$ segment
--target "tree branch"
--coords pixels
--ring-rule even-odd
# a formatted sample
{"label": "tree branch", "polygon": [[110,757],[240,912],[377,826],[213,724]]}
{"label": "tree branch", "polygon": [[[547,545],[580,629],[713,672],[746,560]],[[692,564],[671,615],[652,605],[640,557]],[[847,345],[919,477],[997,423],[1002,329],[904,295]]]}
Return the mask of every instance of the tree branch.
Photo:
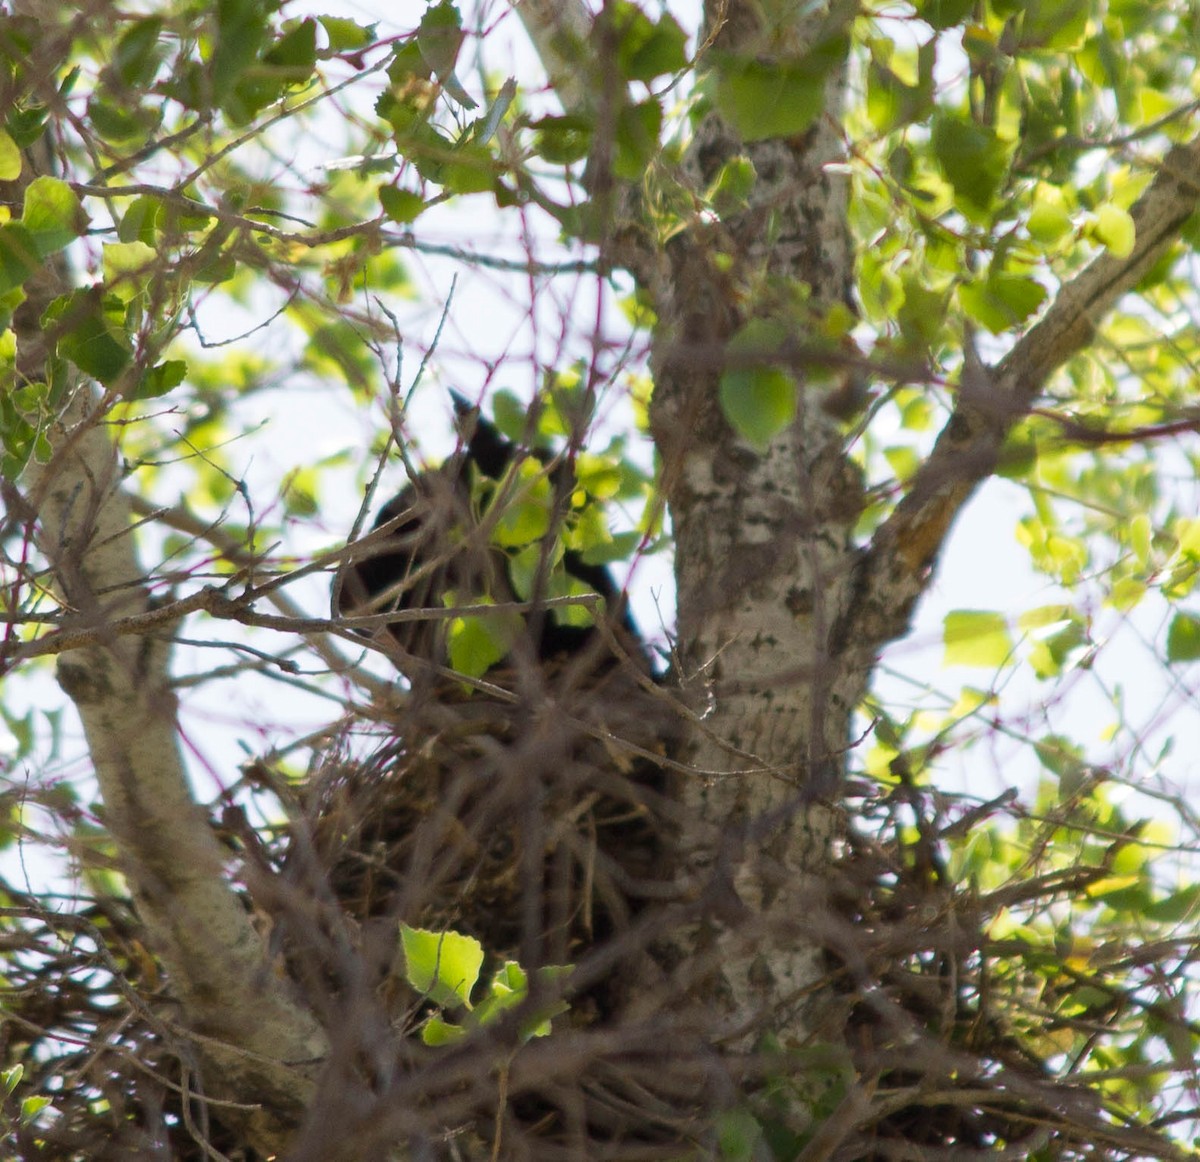
{"label": "tree branch", "polygon": [[588,40],[592,29],[592,17],[582,0],[513,0],[514,7],[539,56],[564,109],[569,112],[580,109],[588,103],[587,75],[580,65],[587,51]]}
{"label": "tree branch", "polygon": [[[226,874],[227,856],[189,790],[179,739],[176,704],[169,685],[167,636],[154,618],[148,620],[154,636],[121,636],[109,631],[113,623],[150,614],[151,602],[135,549],[130,504],[122,488],[119,458],[105,421],[104,401],[88,384],[76,384],[62,412],[45,429],[53,454],[48,462],[31,461],[21,481],[29,507],[36,513],[35,543],[48,562],[66,611],[61,622],[66,631],[91,631],[78,640],[90,642],[60,655],[57,678],[79,712],[104,804],[103,819],[116,846],[137,907],[168,973],[187,1026],[205,1035],[203,1054],[216,1068],[207,1071],[207,1088],[261,1096],[264,1111],[252,1118],[251,1136],[268,1152],[280,1149],[289,1126],[278,1120],[282,1110],[294,1117],[308,1100],[313,1062],[324,1054],[327,1042],[313,1017],[286,997],[269,965],[262,942]],[[68,286],[67,274],[50,263],[25,282],[25,300],[14,314],[18,382],[44,381],[51,340],[41,323],[46,306]],[[35,167],[27,163],[21,181],[6,190],[7,200],[18,205]]]}
{"label": "tree branch", "polygon": [[1105,251],[1061,288],[1052,305],[994,368],[986,368],[967,350],[957,406],[903,500],[877,531],[860,567],[858,594],[837,635],[866,665],[878,648],[906,633],[913,609],[928,585],[934,565],[954,520],[982,481],[993,473],[1003,442],[1014,425],[1028,413],[1051,375],[1091,341],[1095,326],[1177,241],[1180,228],[1200,205],[1200,138],[1170,149],[1156,177],[1131,210],[1137,234],[1132,254],[1120,259]]}

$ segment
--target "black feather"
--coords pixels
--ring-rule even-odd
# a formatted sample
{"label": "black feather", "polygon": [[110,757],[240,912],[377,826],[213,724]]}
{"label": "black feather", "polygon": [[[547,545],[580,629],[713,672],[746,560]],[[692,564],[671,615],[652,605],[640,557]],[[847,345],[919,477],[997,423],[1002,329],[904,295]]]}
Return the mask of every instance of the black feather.
{"label": "black feather", "polygon": [[[495,601],[516,600],[507,554],[488,542],[471,509],[471,471],[498,484],[521,455],[531,455],[544,465],[552,461],[551,453],[538,449],[523,454],[463,396],[451,391],[463,445],[442,467],[425,472],[380,508],[371,536],[335,584],[338,613],[349,614],[443,609],[443,596],[452,590],[459,604],[487,594]],[[631,656],[646,670],[650,669],[648,654],[609,568],[586,562],[578,551],[567,548],[560,561],[563,572],[603,598],[609,624]],[[569,659],[596,648],[596,627],[566,624],[542,607],[526,614],[526,634],[539,660]],[[393,621],[388,632],[409,656],[445,665],[445,618]],[[553,467],[550,477],[557,496],[570,496],[564,464]],[[545,577],[534,593],[545,590]]]}

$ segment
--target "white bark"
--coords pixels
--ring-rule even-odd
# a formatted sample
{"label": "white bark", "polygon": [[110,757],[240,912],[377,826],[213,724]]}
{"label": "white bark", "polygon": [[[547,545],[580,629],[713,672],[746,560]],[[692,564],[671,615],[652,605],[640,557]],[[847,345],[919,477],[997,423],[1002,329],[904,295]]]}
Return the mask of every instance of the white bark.
{"label": "white bark", "polygon": [[537,52],[549,79],[564,108],[570,112],[584,106],[588,100],[587,73],[580,66],[581,56],[586,53],[591,30],[591,17],[581,0],[511,0]]}
{"label": "white bark", "polygon": [[[836,69],[827,86],[826,114],[793,139],[743,143],[715,111],[699,129],[689,159],[698,187],[710,182],[722,164],[741,153],[753,163],[757,178],[746,209],[716,225],[702,224],[668,244],[669,268],[660,267],[653,289],[660,327],[656,337],[654,419],[675,532],[682,678],[695,706],[712,705],[690,757],[697,773],[682,780],[685,817],[693,821],[683,836],[680,861],[692,895],[713,901],[691,941],[710,948],[721,972],[711,985],[735,1031],[778,1026],[781,1008],[803,1009],[797,1002],[823,974],[819,946],[806,922],[821,913],[822,876],[836,832],[835,816],[822,800],[832,792],[845,759],[851,710],[831,656],[830,637],[848,609],[857,558],[850,533],[861,507],[861,483],[843,453],[841,426],[821,409],[821,390],[802,383],[798,419],[760,451],[737,436],[716,404],[725,343],[748,319],[771,313],[770,285],[808,285],[813,316],[849,300],[852,269],[846,219],[847,185],[827,165],[840,159],[841,71]],[[714,44],[721,51],[802,59],[815,38],[829,33],[828,11],[788,18],[766,36],[751,5],[733,4]],[[800,1014],[791,1031],[803,1035],[810,1023]]]}

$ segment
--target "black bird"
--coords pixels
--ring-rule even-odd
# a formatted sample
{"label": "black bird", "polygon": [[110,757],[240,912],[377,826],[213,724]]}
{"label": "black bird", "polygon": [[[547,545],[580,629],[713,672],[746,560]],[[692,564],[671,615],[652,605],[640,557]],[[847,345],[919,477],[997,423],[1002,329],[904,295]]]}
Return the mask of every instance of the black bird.
{"label": "black bird", "polygon": [[[648,654],[608,567],[587,562],[578,551],[567,548],[556,566],[553,542],[544,544],[532,588],[514,583],[513,559],[490,539],[490,518],[484,525],[473,501],[472,473],[498,487],[510,468],[528,456],[547,466],[554,457],[542,448],[527,452],[517,448],[463,396],[451,391],[463,445],[439,468],[426,471],[382,507],[362,549],[340,573],[334,587],[337,612],[344,615],[427,610],[434,616],[389,623],[388,634],[410,657],[440,665],[449,662],[446,646],[448,618],[436,615],[448,604],[463,606],[486,600],[501,603],[525,600],[535,604],[519,628],[511,618],[499,623],[511,640],[510,653],[520,657],[519,637],[523,634],[539,662],[570,659],[595,648],[599,656],[612,657],[597,644],[597,626],[566,623],[553,609],[541,608],[553,568],[605,599],[603,615],[624,649],[646,673],[652,669]],[[562,503],[571,494],[564,464],[548,469],[553,501]],[[562,521],[552,515],[548,537],[557,532]]]}

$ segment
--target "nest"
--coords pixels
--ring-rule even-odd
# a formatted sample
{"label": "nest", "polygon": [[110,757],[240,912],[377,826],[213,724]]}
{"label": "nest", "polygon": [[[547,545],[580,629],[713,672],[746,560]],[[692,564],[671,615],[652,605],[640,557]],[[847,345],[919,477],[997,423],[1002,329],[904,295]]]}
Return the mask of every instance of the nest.
{"label": "nest", "polygon": [[308,829],[289,862],[317,874],[347,914],[360,924],[375,920],[460,932],[476,937],[490,955],[516,958],[526,967],[577,962],[588,950],[626,930],[649,898],[661,898],[665,843],[663,770],[653,756],[664,752],[663,701],[632,669],[614,666],[584,676],[567,666],[544,673],[545,687],[535,702],[502,692],[471,692],[448,682],[409,700],[400,714],[385,717],[366,757],[349,759],[343,746],[327,757],[312,781],[307,803]]}

